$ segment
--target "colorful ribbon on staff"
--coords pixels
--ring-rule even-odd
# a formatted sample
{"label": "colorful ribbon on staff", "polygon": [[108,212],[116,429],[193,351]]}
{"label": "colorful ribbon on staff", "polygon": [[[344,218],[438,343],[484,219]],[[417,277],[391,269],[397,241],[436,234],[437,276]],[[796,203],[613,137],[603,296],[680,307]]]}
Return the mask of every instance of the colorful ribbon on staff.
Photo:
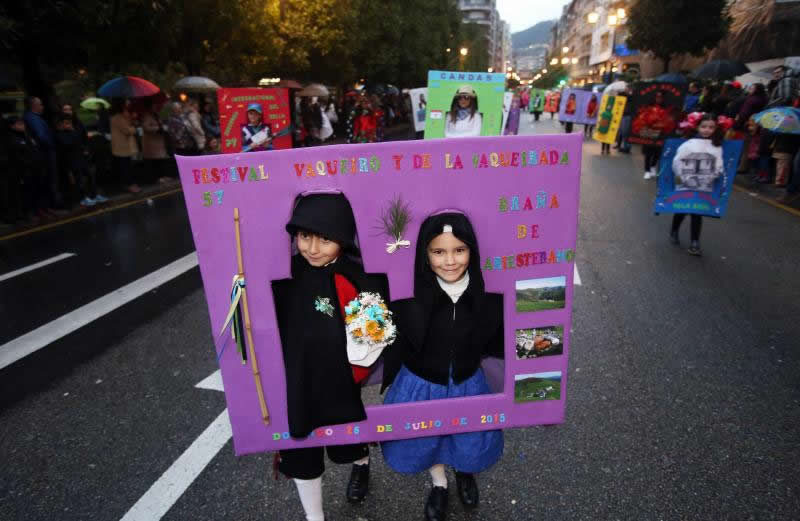
{"label": "colorful ribbon on staff", "polygon": [[[231,304],[220,332],[219,337],[221,338],[230,325],[231,329],[231,337],[235,342],[243,364],[247,362],[247,351],[245,347],[245,338],[243,314],[241,306],[241,298],[246,285],[244,278],[237,274],[233,278],[232,287],[230,295]],[[225,341],[218,356],[217,361],[221,359],[227,345]]]}

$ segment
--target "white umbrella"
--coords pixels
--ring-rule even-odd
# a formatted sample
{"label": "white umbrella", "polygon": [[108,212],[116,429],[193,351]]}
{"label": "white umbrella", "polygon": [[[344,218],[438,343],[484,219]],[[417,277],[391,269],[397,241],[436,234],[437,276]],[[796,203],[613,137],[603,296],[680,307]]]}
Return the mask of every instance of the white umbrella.
{"label": "white umbrella", "polygon": [[299,96],[304,97],[326,97],[330,95],[329,91],[324,85],[316,83],[317,84],[311,84],[307,86],[298,93]]}
{"label": "white umbrella", "polygon": [[178,91],[191,92],[206,92],[215,91],[221,88],[216,82],[206,77],[194,76],[189,76],[181,79],[174,84],[173,89]]}
{"label": "white umbrella", "polygon": [[603,91],[603,95],[616,95],[620,92],[625,90],[627,87],[627,83],[621,80],[612,83],[606,87]]}

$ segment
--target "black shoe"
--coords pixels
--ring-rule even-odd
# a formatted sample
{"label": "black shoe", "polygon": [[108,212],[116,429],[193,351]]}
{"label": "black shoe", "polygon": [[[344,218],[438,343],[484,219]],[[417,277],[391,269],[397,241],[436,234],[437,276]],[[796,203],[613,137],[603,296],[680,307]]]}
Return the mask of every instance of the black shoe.
{"label": "black shoe", "polygon": [[369,463],[362,465],[353,465],[349,481],[346,492],[347,501],[351,503],[358,503],[363,501],[368,493],[369,483]]}
{"label": "black shoe", "polygon": [[448,489],[443,487],[434,486],[431,491],[425,506],[425,517],[426,521],[443,521],[446,519],[448,498]]}
{"label": "black shoe", "polygon": [[458,492],[461,502],[465,508],[470,509],[477,507],[479,502],[479,494],[476,482],[473,475],[469,473],[463,473],[456,471],[455,473]]}
{"label": "black shoe", "polygon": [[678,230],[672,230],[670,233],[670,243],[674,245],[679,245],[680,241],[679,240],[679,235]]}
{"label": "black shoe", "polygon": [[697,256],[702,256],[702,253],[699,245],[699,241],[691,241],[690,248],[689,246],[688,252],[690,255]]}

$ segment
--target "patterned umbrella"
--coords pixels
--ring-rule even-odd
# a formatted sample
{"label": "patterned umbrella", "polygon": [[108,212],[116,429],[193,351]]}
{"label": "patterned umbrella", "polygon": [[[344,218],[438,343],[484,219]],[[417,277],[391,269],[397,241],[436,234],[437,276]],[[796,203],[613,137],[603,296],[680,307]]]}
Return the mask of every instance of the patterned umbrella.
{"label": "patterned umbrella", "polygon": [[800,110],[790,107],[774,107],[761,112],[753,116],[755,122],[764,128],[777,133],[790,134],[800,134]]}
{"label": "patterned umbrella", "polygon": [[121,76],[107,82],[98,89],[98,95],[107,98],[134,98],[150,96],[155,94],[160,91],[159,87],[148,81],[138,77],[132,76]]}

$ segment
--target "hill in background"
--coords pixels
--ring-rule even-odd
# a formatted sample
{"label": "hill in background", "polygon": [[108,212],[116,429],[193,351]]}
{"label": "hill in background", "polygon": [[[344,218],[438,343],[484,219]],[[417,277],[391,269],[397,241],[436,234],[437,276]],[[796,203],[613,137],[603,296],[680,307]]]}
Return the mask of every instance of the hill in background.
{"label": "hill in background", "polygon": [[533,44],[548,43],[550,40],[550,31],[557,20],[550,20],[541,22],[523,31],[512,33],[512,46],[514,50],[523,49]]}

